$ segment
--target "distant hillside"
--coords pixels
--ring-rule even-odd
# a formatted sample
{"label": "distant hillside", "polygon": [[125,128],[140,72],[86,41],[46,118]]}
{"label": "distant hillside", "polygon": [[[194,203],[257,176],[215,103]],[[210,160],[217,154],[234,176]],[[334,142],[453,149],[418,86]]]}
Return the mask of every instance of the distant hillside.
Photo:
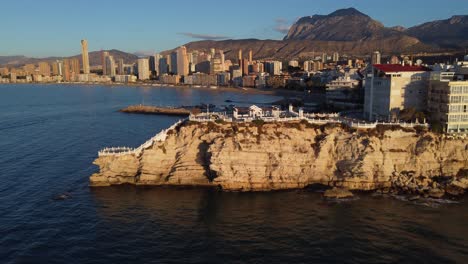
{"label": "distant hillside", "polygon": [[[52,62],[58,60],[66,58],[77,58],[80,60],[80,64],[82,64],[81,54],[69,57],[58,57],[36,58],[31,58],[23,56],[0,56],[0,65],[16,67],[25,65],[30,63],[35,64],[42,61]],[[136,55],[117,50],[109,50],[110,55],[112,55],[117,63],[120,58],[124,59],[124,63],[128,64],[135,63],[138,58]],[[101,65],[101,51],[95,51],[89,53],[90,65],[95,66]]]}
{"label": "distant hillside", "polygon": [[463,16],[454,16],[450,19],[434,21],[425,23],[408,29],[404,32],[407,34],[417,38],[426,43],[439,46],[443,48],[468,48],[468,15]]}
{"label": "distant hillside", "polygon": [[200,50],[207,51],[211,48],[221,49],[227,52],[227,59],[237,59],[237,50],[241,49],[246,50],[252,49],[256,59],[274,58],[279,59],[287,59],[309,57],[313,54],[317,55],[323,52],[330,54],[334,52],[351,55],[368,55],[373,51],[378,50],[385,54],[453,52],[468,48],[467,16],[456,16],[446,20],[430,22],[425,24],[407,29],[400,26],[386,27],[381,23],[353,8],[339,10],[327,15],[314,15],[301,18],[292,26],[283,40],[260,40],[254,39],[211,41],[197,41],[186,44],[189,50]]}
{"label": "distant hillside", "polygon": [[[254,39],[236,40],[212,41],[199,41],[185,44],[189,51],[192,50],[209,51],[210,48],[222,49],[226,54],[226,58],[236,60],[238,50],[243,49],[245,53],[252,48],[254,59],[281,59],[304,58],[309,58],[314,55],[319,55],[323,52],[330,54],[333,52],[339,52],[340,54],[357,55],[369,55],[371,51],[378,50],[384,53],[390,54],[403,52],[414,53],[423,50],[430,52],[438,50],[417,41],[409,41],[405,38],[394,37],[390,37],[382,40],[371,40],[359,42],[351,41],[324,41],[302,40],[258,40]],[[171,51],[167,51],[162,54],[166,54]]]}

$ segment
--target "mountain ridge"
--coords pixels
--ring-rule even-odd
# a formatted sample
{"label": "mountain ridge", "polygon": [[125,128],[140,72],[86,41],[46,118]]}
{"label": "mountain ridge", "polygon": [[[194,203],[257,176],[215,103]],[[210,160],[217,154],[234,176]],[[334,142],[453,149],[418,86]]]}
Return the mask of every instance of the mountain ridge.
{"label": "mountain ridge", "polygon": [[[455,52],[468,48],[468,15],[456,15],[446,19],[431,21],[407,28],[401,26],[387,27],[380,22],[354,8],[347,8],[337,10],[327,15],[320,15],[306,16],[298,19],[291,28],[283,40],[275,40],[269,39],[263,40],[252,38],[248,39],[208,40],[193,41],[185,44],[189,51],[193,50],[208,51],[211,47],[226,51],[226,59],[237,60],[237,49],[252,50],[255,59],[285,59],[308,58],[325,53],[337,52],[354,56],[368,55],[377,49],[384,54],[419,53],[434,53]],[[6,65],[15,66],[28,63],[36,63],[40,61],[53,61],[62,57],[52,57],[40,59],[21,56],[0,56],[0,65]],[[118,50],[110,50],[116,60],[123,58],[126,63],[133,63],[137,60],[138,56]],[[90,62],[91,66],[101,65],[100,51],[90,52]],[[160,52],[164,55],[168,54],[175,49]],[[81,59],[81,55],[76,55],[67,58],[77,58]]]}
{"label": "mountain ridge", "polygon": [[[29,57],[21,55],[7,56],[0,56],[0,65],[12,67],[15,67],[27,64],[36,64],[39,62],[47,62],[51,63],[57,60],[70,59],[76,58],[80,60],[80,64],[82,64],[82,59],[81,54],[65,57],[53,57],[39,58]],[[139,58],[136,55],[115,49],[105,50],[103,51],[108,51],[111,56],[113,56],[116,62],[120,59],[124,59],[124,64],[131,64],[135,62]],[[101,65],[101,51],[93,51],[89,52],[89,56],[90,66],[97,66]]]}
{"label": "mountain ridge", "polygon": [[[337,10],[327,15],[317,15],[300,17],[282,40],[268,40],[246,39],[213,41],[205,40],[190,42],[184,45],[190,50],[196,50],[209,51],[210,47],[224,50],[228,59],[237,59],[237,53],[229,51],[239,49],[248,50],[252,49],[255,59],[266,59],[271,58],[280,59],[309,58],[315,54],[337,52],[352,55],[368,55],[373,51],[378,50],[385,54],[418,53],[435,53],[456,52],[468,47],[468,19],[461,15],[445,20],[430,21],[423,24],[408,28],[400,26],[386,27],[380,22],[354,8],[347,8]],[[429,37],[435,35],[429,31],[428,33],[422,32],[427,28],[443,28],[445,32],[439,32],[443,39],[431,40]],[[451,30],[446,24],[456,25],[455,33],[451,34],[452,38],[445,39]],[[420,37],[423,33],[427,34],[427,37]],[[162,52],[166,54],[173,50]]]}

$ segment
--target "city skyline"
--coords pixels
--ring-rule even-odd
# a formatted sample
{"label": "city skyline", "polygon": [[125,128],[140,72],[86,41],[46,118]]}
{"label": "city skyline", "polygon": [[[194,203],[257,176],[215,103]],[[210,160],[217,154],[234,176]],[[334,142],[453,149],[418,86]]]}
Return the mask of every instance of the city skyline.
{"label": "city skyline", "polygon": [[[5,3],[4,7],[11,11],[3,15],[2,20],[16,26],[6,28],[4,34],[11,37],[4,40],[0,49],[0,56],[23,55],[33,57],[66,56],[78,54],[79,50],[72,44],[78,39],[86,39],[90,42],[89,51],[116,49],[138,54],[146,54],[174,48],[195,40],[208,39],[238,39],[247,38],[270,39],[282,39],[290,25],[299,17],[317,14],[327,14],[341,8],[354,7],[388,26],[413,26],[428,21],[448,18],[454,15],[468,14],[468,7],[454,1],[444,3],[444,10],[439,9],[440,1],[414,1],[409,2],[397,1],[378,3],[370,1],[336,1],[332,3],[325,1],[313,1],[297,0],[295,5],[278,6],[266,1],[257,1],[252,4],[242,0],[222,10],[214,1],[195,2],[183,1],[184,8],[177,9],[177,13],[169,12],[171,4],[153,2],[140,0],[130,6],[120,1],[101,1],[97,3],[85,1],[73,5],[65,3],[59,6],[50,1],[26,1]],[[103,22],[103,11],[112,14],[112,23]],[[240,13],[248,19],[236,20],[234,14],[231,20],[229,14]],[[65,23],[53,23],[58,20],[67,22]],[[405,8],[395,8],[398,6],[405,6]],[[420,8],[423,2],[425,9]],[[28,10],[23,7],[28,4]],[[207,12],[210,16],[203,16]],[[185,19],[177,19],[178,16]]]}

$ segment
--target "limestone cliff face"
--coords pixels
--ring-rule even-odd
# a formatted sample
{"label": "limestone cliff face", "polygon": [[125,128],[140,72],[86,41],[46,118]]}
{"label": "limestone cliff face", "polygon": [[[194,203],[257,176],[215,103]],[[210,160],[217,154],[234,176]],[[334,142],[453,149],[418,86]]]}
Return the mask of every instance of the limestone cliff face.
{"label": "limestone cliff face", "polygon": [[435,179],[443,178],[455,183],[465,189],[468,182],[468,139],[449,139],[427,132],[397,129],[378,129],[362,131],[353,131],[340,126],[313,126],[301,123],[276,123],[260,125],[248,124],[186,123],[170,134],[165,142],[159,142],[145,150],[139,156],[131,155],[98,158],[94,163],[100,167],[100,172],[91,176],[90,181],[92,186],[105,186],[128,183],[140,185],[169,185],[218,186],[225,190],[240,191],[256,191],[301,188],[317,183],[333,186],[342,186],[354,190],[371,190],[401,185],[412,185],[422,188],[432,184]]}

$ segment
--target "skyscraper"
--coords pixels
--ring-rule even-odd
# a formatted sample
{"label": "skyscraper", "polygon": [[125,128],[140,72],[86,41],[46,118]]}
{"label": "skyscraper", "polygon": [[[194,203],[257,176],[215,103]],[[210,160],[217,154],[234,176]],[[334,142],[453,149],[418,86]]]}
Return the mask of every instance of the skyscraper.
{"label": "skyscraper", "polygon": [[71,70],[73,74],[73,77],[75,77],[79,74],[81,69],[79,61],[80,60],[76,58],[72,58],[70,64],[71,62]]}
{"label": "skyscraper", "polygon": [[178,74],[177,56],[177,52],[172,52],[170,56],[171,56],[170,63],[171,61],[170,67],[171,65],[170,72],[174,74]]}
{"label": "skyscraper", "polygon": [[63,62],[58,60],[52,64],[52,73],[55,77],[56,76],[62,75],[62,66]]}
{"label": "skyscraper", "polygon": [[177,74],[180,75],[184,76],[188,76],[189,70],[189,66],[187,54],[187,50],[185,46],[181,46],[177,51]]}
{"label": "skyscraper", "polygon": [[101,57],[102,73],[103,75],[107,75],[108,73],[107,74],[106,63],[106,57],[109,56],[109,52],[105,51],[101,51]]}
{"label": "skyscraper", "polygon": [[141,58],[139,59],[138,60],[138,79],[141,80],[148,80],[150,71],[149,68],[149,60],[145,58]]}
{"label": "skyscraper", "polygon": [[163,57],[165,58],[160,58],[159,63],[158,75],[160,76],[168,73],[168,62],[167,57]]}
{"label": "skyscraper", "polygon": [[82,52],[83,74],[89,74],[90,72],[89,58],[88,49],[88,44],[87,40],[81,40]]}
{"label": "skyscraper", "polygon": [[242,68],[241,68],[244,76],[249,75],[249,63],[248,59],[242,59]]}
{"label": "skyscraper", "polygon": [[106,67],[107,75],[114,77],[116,74],[115,62],[113,56],[107,56],[106,59]]}
{"label": "skyscraper", "polygon": [[225,71],[226,70],[225,63],[225,55],[223,50],[221,50],[219,51],[221,63],[221,71]]}
{"label": "skyscraper", "polygon": [[381,55],[379,51],[375,51],[372,55],[371,62],[373,64],[381,64]]}
{"label": "skyscraper", "polygon": [[75,58],[71,59],[64,59],[62,68],[63,80],[66,81],[74,81],[79,73],[80,71],[80,67],[79,60]]}
{"label": "skyscraper", "polygon": [[125,74],[124,69],[124,61],[121,57],[121,59],[119,59],[118,66],[118,73],[119,75],[123,75]]}
{"label": "skyscraper", "polygon": [[243,69],[244,68],[243,65],[243,58],[242,49],[240,49],[238,53],[238,60],[239,66],[242,72],[244,72]]}
{"label": "skyscraper", "polygon": [[70,59],[64,59],[63,61],[62,68],[63,80],[66,81],[70,81],[71,79],[70,63]]}
{"label": "skyscraper", "polygon": [[166,56],[167,72],[165,73],[169,74],[172,70],[172,64],[171,60],[172,58],[171,54],[170,54],[166,55]]}
{"label": "skyscraper", "polygon": [[159,62],[161,58],[161,55],[158,53],[157,52],[154,56],[150,56],[149,61],[149,67],[151,72],[155,75],[159,75]]}
{"label": "skyscraper", "polygon": [[45,62],[39,62],[38,67],[39,65],[39,74],[40,74],[44,76],[49,76],[51,75],[51,71],[49,63]]}

